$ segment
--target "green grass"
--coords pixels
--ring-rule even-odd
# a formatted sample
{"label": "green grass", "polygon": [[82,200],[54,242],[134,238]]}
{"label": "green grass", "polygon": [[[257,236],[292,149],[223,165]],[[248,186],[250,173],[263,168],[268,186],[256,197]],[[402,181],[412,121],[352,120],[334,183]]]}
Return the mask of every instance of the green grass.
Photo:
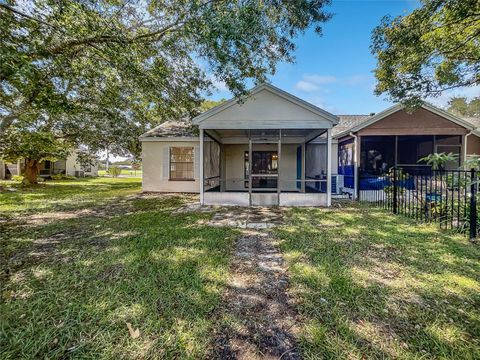
{"label": "green grass", "polygon": [[[138,177],[141,178],[142,176],[142,170],[136,170],[138,171],[122,169],[121,174],[122,175],[126,175],[134,177]],[[105,176],[107,175],[107,171],[105,170],[98,170],[98,175],[101,176]]]}
{"label": "green grass", "polygon": [[[190,199],[185,197],[147,196],[136,196],[140,191],[140,180],[122,178],[48,182],[44,186],[24,191],[0,192],[0,236],[1,289],[0,320],[0,359],[43,358],[53,359],[76,358],[130,359],[135,358],[203,358],[208,352],[216,319],[212,314],[218,306],[225,286],[231,249],[235,235],[233,230],[202,225],[211,215],[205,213],[172,215],[173,211]],[[127,322],[140,331],[138,339],[128,335]]]}
{"label": "green grass", "polygon": [[345,204],[342,209],[292,209],[286,225],[275,232],[281,239],[281,246],[288,263],[291,279],[291,292],[296,301],[301,320],[301,346],[304,357],[308,359],[328,358],[345,359],[360,358],[445,359],[480,359],[480,246],[469,243],[465,237],[439,231],[435,226],[417,225],[403,218],[387,214],[381,210]]}
{"label": "green grass", "polygon": [[[18,189],[9,182],[0,182],[4,189],[0,194],[0,359],[45,358],[52,359],[75,358],[127,359],[138,358],[206,358],[220,320],[216,314],[226,287],[233,240],[238,234],[235,230],[204,225],[211,213],[171,214],[176,209],[193,199],[188,196],[139,195],[141,179],[135,178],[98,178],[69,181],[49,181],[35,188]],[[469,243],[464,237],[440,231],[433,226],[417,225],[406,219],[387,214],[381,210],[345,204],[339,209],[290,209],[285,224],[274,231],[280,240],[290,273],[290,289],[299,313],[301,351],[306,359],[331,358],[480,359],[480,246]],[[141,332],[139,338],[131,338],[126,322]]]}

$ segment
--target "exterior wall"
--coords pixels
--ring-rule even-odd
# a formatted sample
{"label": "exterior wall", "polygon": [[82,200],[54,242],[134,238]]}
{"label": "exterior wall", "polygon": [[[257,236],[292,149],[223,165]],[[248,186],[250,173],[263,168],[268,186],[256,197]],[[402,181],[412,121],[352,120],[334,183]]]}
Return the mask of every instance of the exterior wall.
{"label": "exterior wall", "polygon": [[467,139],[467,156],[470,155],[480,155],[480,137],[476,136],[472,134],[473,135],[468,136]]}
{"label": "exterior wall", "polygon": [[[173,142],[151,141],[143,141],[142,146],[143,186],[143,191],[172,192],[189,192],[198,193],[200,188],[199,175],[197,169],[195,172],[195,177],[194,181],[169,181],[169,166],[164,164],[170,160],[168,154],[170,146],[193,146],[195,150],[199,149],[199,141],[177,141]],[[244,176],[244,154],[248,149],[248,144],[238,144],[233,145],[224,145],[224,154],[225,159],[223,163],[226,168],[222,172],[226,180],[225,185],[225,191],[245,191],[249,189],[244,186],[245,181]],[[280,165],[280,174],[282,186],[281,191],[296,191],[297,157],[297,144],[283,144],[282,147]],[[262,151],[277,151],[277,144],[254,144],[252,149]],[[326,171],[326,157],[324,152],[326,144],[320,144],[319,150],[324,158],[323,163]],[[199,168],[199,158],[195,155],[195,169]],[[336,149],[331,157],[334,159],[334,168],[336,168]]]}
{"label": "exterior wall", "polygon": [[462,135],[468,132],[465,128],[425,109],[422,108],[409,115],[405,110],[398,111],[373,124],[358,131],[358,135],[362,136],[367,135]]}
{"label": "exterior wall", "polygon": [[[263,129],[312,128],[310,129],[323,128],[329,128],[333,126],[330,120],[313,112],[306,107],[296,103],[267,89],[249,95],[242,103],[237,103],[214,114],[201,122],[200,126],[207,129],[219,129],[232,128],[232,124],[235,124],[235,129],[252,129],[257,128],[260,123]],[[325,113],[327,116],[331,114]]]}
{"label": "exterior wall", "polygon": [[92,166],[91,167],[90,171],[85,171],[79,163],[77,163],[77,154],[78,153],[74,152],[73,153],[69,155],[67,159],[64,162],[64,164],[58,164],[66,169],[65,170],[65,171],[67,175],[71,176],[75,176],[76,171],[84,171],[84,175],[87,176],[94,176],[94,177],[98,176],[98,165],[96,164]]}
{"label": "exterior wall", "polygon": [[[199,193],[200,189],[199,172],[199,141],[178,141],[172,142],[150,141],[142,141],[142,187],[143,191],[163,192],[182,192]],[[194,147],[195,156],[194,173],[194,181],[169,181],[169,150],[171,146],[188,147]]]}

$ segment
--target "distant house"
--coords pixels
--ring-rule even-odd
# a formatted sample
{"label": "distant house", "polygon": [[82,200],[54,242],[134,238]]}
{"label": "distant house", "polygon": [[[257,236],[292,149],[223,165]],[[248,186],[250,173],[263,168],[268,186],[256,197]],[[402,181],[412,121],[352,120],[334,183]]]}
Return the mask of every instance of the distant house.
{"label": "distant house", "polygon": [[[77,161],[77,152],[73,151],[66,159],[62,159],[54,162],[50,161],[45,161],[40,164],[40,177],[49,177],[53,175],[61,174],[78,177],[98,176],[98,164],[91,166],[82,166]],[[12,176],[22,174],[24,167],[24,161],[20,160],[16,163],[8,163],[0,161],[0,179],[10,179]]]}
{"label": "distant house", "polygon": [[376,115],[334,115],[269,84],[262,84],[253,89],[248,97],[239,102],[234,98],[190,120],[184,119],[168,121],[141,136],[142,147],[143,191],[200,193],[201,204],[249,205],[330,206],[332,195],[348,193],[356,196],[360,184],[359,177],[361,173],[383,174],[396,165],[416,167],[427,166],[417,162],[420,158],[434,152],[452,152],[459,155],[458,162],[447,165],[458,168],[469,154],[480,154],[480,133],[478,129],[478,119],[468,120],[459,118],[428,104],[409,115],[399,104]]}

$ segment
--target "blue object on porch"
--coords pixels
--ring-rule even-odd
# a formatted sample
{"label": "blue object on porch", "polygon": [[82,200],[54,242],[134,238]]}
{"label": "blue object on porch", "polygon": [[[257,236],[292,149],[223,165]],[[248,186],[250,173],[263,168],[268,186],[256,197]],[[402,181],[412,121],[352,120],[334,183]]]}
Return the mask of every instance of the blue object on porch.
{"label": "blue object on porch", "polygon": [[344,175],[344,187],[349,188],[354,188],[354,165],[346,165],[344,166],[338,166],[338,174],[340,175]]}
{"label": "blue object on porch", "polygon": [[437,202],[442,200],[442,195],[438,193],[427,193],[426,196],[426,201],[429,202]]}
{"label": "blue object on porch", "polygon": [[[392,186],[391,181],[385,177],[381,176],[375,177],[364,177],[360,179],[360,190],[382,190],[388,186]],[[398,186],[405,189],[410,190],[414,190],[415,186],[413,178],[409,178],[407,179],[398,181]]]}

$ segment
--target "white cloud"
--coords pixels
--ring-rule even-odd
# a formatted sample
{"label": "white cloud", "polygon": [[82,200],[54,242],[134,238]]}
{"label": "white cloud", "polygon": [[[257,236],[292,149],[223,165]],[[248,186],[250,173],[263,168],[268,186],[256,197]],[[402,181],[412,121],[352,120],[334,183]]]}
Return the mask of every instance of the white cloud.
{"label": "white cloud", "polygon": [[331,84],[338,84],[344,86],[364,86],[370,84],[373,80],[372,76],[361,74],[357,74],[340,78],[330,75],[308,74],[304,74],[301,80],[296,83],[295,86],[296,89],[305,92],[316,92],[320,90],[325,91],[324,85]]}
{"label": "white cloud", "polygon": [[308,92],[312,92],[317,91],[320,89],[316,84],[306,81],[302,80],[298,82],[297,82],[295,86],[296,89],[301,91]]}
{"label": "white cloud", "polygon": [[334,76],[324,76],[316,74],[307,75],[309,74],[307,74],[302,78],[306,81],[310,82],[314,84],[324,84],[333,83],[337,81],[336,77]]}
{"label": "white cloud", "polygon": [[221,81],[217,81],[219,80],[213,78],[212,81],[212,83],[216,90],[221,92],[225,92],[229,91],[229,90],[225,82]]}
{"label": "white cloud", "polygon": [[295,86],[296,89],[305,92],[315,92],[321,89],[320,85],[328,84],[336,82],[338,80],[333,76],[324,76],[316,74],[306,74],[302,76],[302,80],[298,81]]}

